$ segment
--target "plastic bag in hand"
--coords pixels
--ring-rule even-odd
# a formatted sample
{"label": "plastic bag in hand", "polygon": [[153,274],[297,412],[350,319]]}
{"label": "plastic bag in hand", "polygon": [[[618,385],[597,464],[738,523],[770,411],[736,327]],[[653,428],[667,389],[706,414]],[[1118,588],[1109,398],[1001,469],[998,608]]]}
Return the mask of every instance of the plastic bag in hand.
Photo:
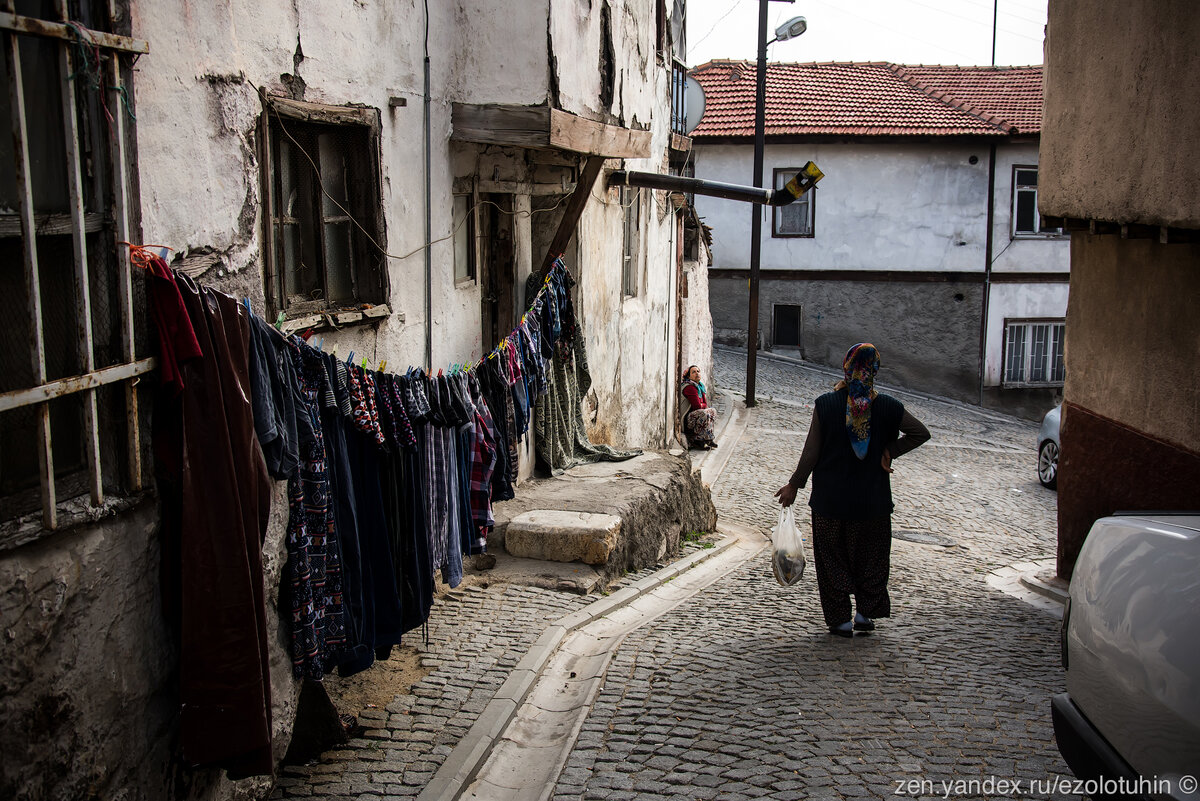
{"label": "plastic bag in hand", "polygon": [[791,586],[802,578],[806,565],[806,560],[803,544],[803,538],[794,519],[793,506],[781,508],[778,524],[773,535],[772,567],[776,579],[781,586]]}

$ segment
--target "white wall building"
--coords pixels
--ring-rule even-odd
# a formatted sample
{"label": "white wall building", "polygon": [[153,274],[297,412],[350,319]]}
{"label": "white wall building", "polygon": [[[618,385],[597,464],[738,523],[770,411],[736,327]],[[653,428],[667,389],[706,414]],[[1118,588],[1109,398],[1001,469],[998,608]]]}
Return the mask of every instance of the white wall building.
{"label": "white wall building", "polygon": [[[846,348],[858,341],[874,341],[884,355],[885,380],[963,399],[1036,413],[1061,383],[1061,336],[1069,276],[1069,241],[1057,233],[1039,231],[1036,207],[1037,127],[1040,120],[1040,68],[903,67],[884,64],[769,65],[764,182],[780,187],[809,160],[826,174],[815,190],[788,207],[763,210],[759,328],[766,347],[797,347],[807,359],[838,366]],[[746,185],[752,182],[754,67],[740,62],[711,62],[692,71],[707,93],[705,119],[694,133],[696,177]],[[719,340],[746,342],[750,212],[743,205],[706,197],[697,199],[697,212],[713,230],[712,292],[714,325]]]}

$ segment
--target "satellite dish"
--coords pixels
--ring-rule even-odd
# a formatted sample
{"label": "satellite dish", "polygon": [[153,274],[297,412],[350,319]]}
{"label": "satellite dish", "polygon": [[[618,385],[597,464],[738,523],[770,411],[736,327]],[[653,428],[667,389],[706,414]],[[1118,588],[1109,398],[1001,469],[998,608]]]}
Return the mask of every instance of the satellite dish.
{"label": "satellite dish", "polygon": [[701,122],[705,109],[705,94],[701,84],[688,74],[685,78],[684,99],[685,112],[684,117],[685,134],[690,134]]}

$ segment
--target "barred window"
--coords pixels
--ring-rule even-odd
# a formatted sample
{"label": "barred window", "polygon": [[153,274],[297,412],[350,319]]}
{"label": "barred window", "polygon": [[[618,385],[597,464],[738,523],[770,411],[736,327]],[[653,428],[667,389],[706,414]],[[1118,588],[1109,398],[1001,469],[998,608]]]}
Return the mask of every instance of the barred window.
{"label": "barred window", "polygon": [[1054,386],[1063,384],[1065,374],[1064,346],[1065,342],[1065,323],[1061,321],[1006,321],[1004,355],[1004,386]]}
{"label": "barred window", "polygon": [[0,20],[4,46],[0,100],[13,135],[0,138],[0,374],[0,547],[13,547],[63,525],[97,517],[97,508],[111,507],[142,489],[144,437],[136,377],[154,368],[147,349],[142,283],[134,280],[125,242],[136,240],[134,187],[132,58],[149,50],[147,43],[112,33],[105,0],[85,0],[70,4],[72,19],[58,13],[67,3],[26,3],[37,17],[7,14]]}

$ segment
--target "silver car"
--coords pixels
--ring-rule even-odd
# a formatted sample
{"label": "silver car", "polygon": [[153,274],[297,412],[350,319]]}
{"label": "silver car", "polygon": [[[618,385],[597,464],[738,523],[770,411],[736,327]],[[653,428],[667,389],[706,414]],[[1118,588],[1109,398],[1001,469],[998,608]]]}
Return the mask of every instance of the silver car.
{"label": "silver car", "polygon": [[1037,470],[1039,479],[1042,485],[1052,489],[1056,488],[1058,463],[1060,448],[1059,434],[1060,430],[1061,405],[1051,410],[1044,416],[1037,440]]}
{"label": "silver car", "polygon": [[1115,796],[1198,801],[1197,780],[1200,775],[1200,602],[1200,513],[1133,512],[1102,518],[1093,525],[1076,562],[1062,624],[1061,645],[1067,692],[1052,698],[1052,714],[1058,748],[1076,776],[1095,784],[1084,791],[1093,798]]}

